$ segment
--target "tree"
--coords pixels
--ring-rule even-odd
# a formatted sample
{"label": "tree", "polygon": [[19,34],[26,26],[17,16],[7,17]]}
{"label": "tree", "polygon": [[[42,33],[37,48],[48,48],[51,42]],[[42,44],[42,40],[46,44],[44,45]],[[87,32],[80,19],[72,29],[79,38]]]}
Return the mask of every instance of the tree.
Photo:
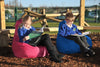
{"label": "tree", "polygon": [[17,14],[22,14],[22,11],[20,10],[16,11],[19,13]]}
{"label": "tree", "polygon": [[21,0],[20,1],[20,7],[22,7]]}
{"label": "tree", "polygon": [[89,11],[87,10],[85,10],[85,17],[88,17]]}
{"label": "tree", "polygon": [[13,0],[12,2],[12,6],[14,6],[18,7],[19,6],[18,1],[19,0]]}
{"label": "tree", "polygon": [[32,9],[32,4],[29,4],[29,8]]}
{"label": "tree", "polygon": [[12,14],[8,11],[10,10],[5,10],[5,14]]}

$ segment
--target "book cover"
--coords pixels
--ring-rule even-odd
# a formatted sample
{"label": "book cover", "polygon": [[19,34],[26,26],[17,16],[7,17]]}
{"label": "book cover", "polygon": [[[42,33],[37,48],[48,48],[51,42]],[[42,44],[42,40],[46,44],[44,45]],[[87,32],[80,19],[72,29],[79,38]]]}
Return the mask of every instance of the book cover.
{"label": "book cover", "polygon": [[29,36],[29,39],[35,38],[41,35],[43,32],[32,31],[28,36]]}

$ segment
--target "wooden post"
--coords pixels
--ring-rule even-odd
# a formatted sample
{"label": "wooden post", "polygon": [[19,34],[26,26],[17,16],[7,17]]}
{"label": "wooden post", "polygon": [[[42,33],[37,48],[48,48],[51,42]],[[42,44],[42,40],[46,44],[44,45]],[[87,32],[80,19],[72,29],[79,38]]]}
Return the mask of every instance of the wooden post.
{"label": "wooden post", "polygon": [[0,0],[0,29],[2,30],[6,29],[5,18],[5,9],[4,0]]}
{"label": "wooden post", "polygon": [[22,16],[21,18],[24,18],[27,14],[27,12],[25,12]]}
{"label": "wooden post", "polygon": [[[44,17],[44,15],[42,14],[37,13],[32,11],[28,11],[26,8],[24,11],[32,14],[37,16],[38,17]],[[46,19],[55,20],[53,21],[61,22],[63,20],[56,19],[51,17],[45,16]]]}
{"label": "wooden post", "polygon": [[[42,21],[47,24],[45,25],[48,26],[47,20],[45,19]],[[46,12],[44,8],[43,11],[43,15],[46,15]]]}
{"label": "wooden post", "polygon": [[79,25],[82,26],[84,26],[84,21],[85,23],[84,19],[85,21],[85,0],[80,0],[80,21]]}
{"label": "wooden post", "polygon": [[28,8],[29,11],[31,11],[31,8]]}
{"label": "wooden post", "polygon": [[[48,24],[46,19],[44,17],[43,21],[40,22],[42,26],[43,26],[45,23],[48,28]],[[41,12],[42,15],[46,15],[45,10],[46,9],[42,9]]]}

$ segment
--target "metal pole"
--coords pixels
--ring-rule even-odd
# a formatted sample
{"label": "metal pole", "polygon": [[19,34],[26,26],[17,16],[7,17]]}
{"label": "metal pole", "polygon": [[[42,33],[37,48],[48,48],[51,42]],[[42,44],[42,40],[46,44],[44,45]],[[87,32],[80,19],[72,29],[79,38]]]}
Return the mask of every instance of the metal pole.
{"label": "metal pole", "polygon": [[17,7],[15,7],[15,23],[17,20]]}
{"label": "metal pole", "polygon": [[96,24],[98,21],[98,5],[96,5],[96,18],[95,16],[96,20]]}
{"label": "metal pole", "polygon": [[17,20],[17,3],[16,5],[17,1],[18,0],[15,0],[15,23]]}

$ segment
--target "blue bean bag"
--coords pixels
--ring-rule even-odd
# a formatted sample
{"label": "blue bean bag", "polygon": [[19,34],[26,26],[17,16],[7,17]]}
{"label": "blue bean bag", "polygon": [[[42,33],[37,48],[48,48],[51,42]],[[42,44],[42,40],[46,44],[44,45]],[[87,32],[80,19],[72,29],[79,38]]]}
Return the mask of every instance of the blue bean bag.
{"label": "blue bean bag", "polygon": [[[59,35],[59,31],[58,32],[56,44],[58,51],[62,53],[67,54],[80,53],[80,46],[72,40],[70,40]],[[89,44],[91,49],[92,46],[92,42],[90,38],[91,37],[86,36],[88,44]],[[59,30],[60,30],[60,28],[62,25],[63,24],[66,22],[60,22],[59,26]]]}

